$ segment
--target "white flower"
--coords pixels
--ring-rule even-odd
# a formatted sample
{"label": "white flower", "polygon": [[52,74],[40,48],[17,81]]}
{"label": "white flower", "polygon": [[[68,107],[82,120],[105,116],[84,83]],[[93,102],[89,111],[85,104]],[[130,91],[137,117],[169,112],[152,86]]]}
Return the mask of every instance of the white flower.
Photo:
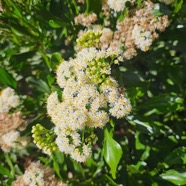
{"label": "white flower", "polygon": [[68,84],[68,80],[72,78],[73,76],[73,67],[72,63],[71,63],[67,61],[64,61],[58,66],[57,71],[57,82],[60,87],[63,88]]}
{"label": "white flower", "polygon": [[82,152],[80,152],[79,148],[77,148],[71,153],[71,157],[74,159],[79,162],[85,162],[91,155],[91,149],[87,146],[89,145],[83,145],[82,150]]}
{"label": "white flower", "polygon": [[48,185],[55,186],[66,186],[68,185],[64,183],[59,180],[55,177],[54,172],[51,168],[46,166],[42,164],[38,161],[39,162],[33,162],[26,168],[25,173],[21,176],[18,177],[12,184],[12,186],[50,186]]}
{"label": "white flower", "polygon": [[44,186],[44,169],[43,171],[40,167],[39,169],[40,163],[38,162],[34,163],[33,163],[30,165],[28,170],[26,170],[23,176],[24,183],[30,186]]}
{"label": "white flower", "polygon": [[99,111],[97,112],[90,112],[88,113],[89,119],[87,123],[87,126],[92,127],[96,127],[94,128],[100,127],[100,128],[104,127],[104,126],[109,120],[109,116],[107,112],[103,111]]}
{"label": "white flower", "polygon": [[67,154],[72,154],[76,147],[78,147],[81,143],[80,137],[79,133],[78,133],[75,131],[73,131],[64,127],[65,128],[61,128],[55,127],[55,132],[57,136],[56,141],[56,143],[61,152],[63,152]]}
{"label": "white flower", "polygon": [[108,0],[108,4],[110,8],[114,10],[116,12],[123,11],[125,7],[125,4],[127,0]]}
{"label": "white flower", "polygon": [[28,142],[29,142],[29,138],[27,137],[21,137],[19,132],[14,130],[11,131],[7,133],[6,133],[0,137],[0,144],[2,149],[6,152],[10,151],[11,148],[22,149],[27,146]]}
{"label": "white flower", "polygon": [[[81,144],[81,141],[79,133],[77,131],[73,131],[67,128],[60,128],[56,127],[55,130],[56,136],[57,134],[56,143],[61,152],[64,152],[65,154],[69,154],[72,158],[79,162],[85,162],[87,158],[89,158],[91,155],[91,149],[87,146],[89,145]],[[80,152],[79,148],[82,148],[82,152]]]}
{"label": "white flower", "polygon": [[17,107],[20,103],[19,97],[16,94],[15,96],[15,91],[12,89],[8,87],[4,89],[3,89],[1,93],[0,91],[0,112],[9,112],[10,109],[13,108]]}
{"label": "white flower", "polygon": [[139,25],[135,25],[133,30],[132,33],[132,38],[133,38],[135,43],[137,47],[143,51],[145,51],[149,50],[150,45],[151,46],[153,39],[150,31],[144,29],[140,26]]}
{"label": "white flower", "polygon": [[117,119],[120,118],[121,118],[130,113],[131,109],[131,106],[129,101],[130,100],[126,99],[122,94],[115,102],[111,107],[112,107],[109,111],[111,115],[117,118]]}

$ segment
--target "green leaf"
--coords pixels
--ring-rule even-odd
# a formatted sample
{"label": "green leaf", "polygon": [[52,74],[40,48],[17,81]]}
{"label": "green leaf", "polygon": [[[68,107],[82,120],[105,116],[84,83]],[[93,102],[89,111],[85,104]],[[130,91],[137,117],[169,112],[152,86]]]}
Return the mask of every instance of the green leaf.
{"label": "green leaf", "polygon": [[148,110],[148,113],[150,109],[155,109],[160,112],[163,113],[167,113],[171,111],[176,111],[176,110],[179,105],[181,106],[181,104],[180,103],[176,103],[176,100],[181,99],[177,96],[174,96],[170,94],[163,94],[165,95],[156,96],[152,98],[151,98],[145,102],[142,103],[144,104],[138,105],[138,109],[141,109]]}
{"label": "green leaf", "polygon": [[48,84],[51,86],[53,86],[51,85],[55,83],[55,78],[51,75],[49,74],[47,77]]}
{"label": "green leaf", "polygon": [[114,179],[116,178],[116,170],[119,162],[122,156],[122,149],[120,145],[113,139],[111,134],[109,133],[107,129],[105,129],[104,134],[104,139],[103,152],[104,158],[106,162],[109,166],[111,170],[110,171],[111,174]]}
{"label": "green leaf", "polygon": [[142,0],[136,0],[136,2],[138,5],[142,3]]}
{"label": "green leaf", "polygon": [[60,173],[60,169],[59,164],[55,161],[54,160],[53,165],[54,169],[57,175],[61,178],[62,178]]}
{"label": "green leaf", "polygon": [[49,20],[49,25],[53,28],[59,28],[63,26],[63,25],[53,20]]}
{"label": "green leaf", "polygon": [[56,151],[57,152],[53,152],[53,156],[56,161],[60,164],[62,164],[64,161],[64,154],[62,152]]}
{"label": "green leaf", "polygon": [[168,181],[176,185],[185,185],[186,183],[186,172],[182,172],[182,173],[177,171],[173,169],[169,170],[164,173],[160,175],[163,179]]}
{"label": "green leaf", "polygon": [[179,147],[173,151],[169,154],[168,155],[165,159],[164,162],[170,166],[174,165],[185,164],[186,164],[186,147]]}
{"label": "green leaf", "polygon": [[5,2],[5,3],[12,8],[13,12],[13,15],[18,18],[22,18],[21,10],[19,8],[16,4],[16,3],[13,2],[15,1],[7,0]]}
{"label": "green leaf", "polygon": [[137,130],[135,134],[135,140],[136,138],[135,142],[135,146],[137,150],[144,149],[145,149],[145,145],[143,145],[140,141],[140,136],[139,138],[140,134]]}
{"label": "green leaf", "polygon": [[16,88],[17,84],[16,80],[14,79],[10,73],[7,72],[9,71],[7,71],[1,67],[0,68],[0,82],[13,88]]}
{"label": "green leaf", "polygon": [[106,173],[105,175],[104,173],[103,178],[107,183],[108,184],[111,186],[120,186],[111,179],[113,178],[110,178]]}
{"label": "green leaf", "polygon": [[152,13],[154,16],[159,16],[163,15],[162,11],[161,13],[160,10],[153,10]]}
{"label": "green leaf", "polygon": [[179,12],[182,7],[183,3],[183,0],[176,0],[173,5],[175,7],[174,12],[177,13]]}
{"label": "green leaf", "polygon": [[14,167],[11,159],[9,153],[5,153],[4,155],[7,163],[9,166],[11,171],[10,172],[11,177],[14,177],[15,175],[15,167]]}
{"label": "green leaf", "polygon": [[57,66],[63,61],[63,60],[60,53],[56,52],[57,53],[52,54],[51,59],[51,65],[52,69],[56,71]]}
{"label": "green leaf", "polygon": [[39,160],[43,163],[47,165],[51,162],[51,159],[43,157],[38,157]]}
{"label": "green leaf", "polygon": [[48,93],[49,94],[50,93],[50,89],[47,83],[41,79],[36,79],[32,77],[29,77],[25,80],[34,86],[35,89],[37,89],[37,91],[44,93]]}
{"label": "green leaf", "polygon": [[82,166],[82,165],[77,162],[73,160],[73,162],[72,160],[74,170],[81,175],[82,175],[83,178],[85,178],[85,175],[84,170]]}
{"label": "green leaf", "polygon": [[135,125],[139,127],[145,132],[147,132],[153,134],[154,133],[153,129],[150,124],[149,122],[144,122],[134,118],[133,116],[127,116],[126,118],[129,123],[133,125]]}
{"label": "green leaf", "polygon": [[10,171],[6,168],[0,165],[0,174],[4,175],[11,176]]}

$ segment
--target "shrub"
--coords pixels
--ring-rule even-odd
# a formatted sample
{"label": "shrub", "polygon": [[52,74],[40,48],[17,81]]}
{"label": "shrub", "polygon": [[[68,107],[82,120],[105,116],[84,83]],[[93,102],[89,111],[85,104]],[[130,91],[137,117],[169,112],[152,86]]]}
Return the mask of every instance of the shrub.
{"label": "shrub", "polygon": [[186,120],[185,107],[185,60],[186,2],[182,0],[133,0],[129,1],[123,0],[85,0],[62,0],[56,1],[32,0],[24,2],[17,0],[5,0],[0,3],[0,91],[0,181],[1,185],[80,185],[106,185],[120,185],[127,186],[150,185],[154,186],[165,185],[186,185],[186,139],[185,124]]}

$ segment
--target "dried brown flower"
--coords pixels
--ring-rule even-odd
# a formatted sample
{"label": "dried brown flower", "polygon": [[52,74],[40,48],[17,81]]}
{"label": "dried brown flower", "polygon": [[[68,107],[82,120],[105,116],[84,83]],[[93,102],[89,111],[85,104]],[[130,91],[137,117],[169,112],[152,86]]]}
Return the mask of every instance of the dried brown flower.
{"label": "dried brown flower", "polygon": [[26,125],[25,127],[25,120],[23,120],[21,112],[16,112],[12,114],[9,114],[5,112],[1,113],[0,114],[0,136],[2,136],[2,135],[16,129],[22,130],[21,131],[25,129]]}
{"label": "dried brown flower", "polygon": [[169,23],[168,16],[166,15],[158,17],[153,15],[152,13],[155,6],[151,1],[145,1],[143,4],[143,8],[138,10],[131,10],[129,13],[130,17],[125,18],[122,22],[118,22],[116,26],[117,30],[114,33],[113,40],[110,45],[110,47],[114,50],[121,48],[123,45],[125,48],[125,52],[124,50],[123,56],[124,58],[129,59],[136,55],[136,48],[138,48],[142,50],[143,51],[147,51],[152,43],[152,41],[158,37],[159,36],[157,31],[163,32],[169,25]]}
{"label": "dried brown flower", "polygon": [[80,24],[86,27],[88,27],[89,26],[97,20],[97,15],[94,13],[90,13],[92,14],[80,14],[74,18],[75,23],[76,25]]}

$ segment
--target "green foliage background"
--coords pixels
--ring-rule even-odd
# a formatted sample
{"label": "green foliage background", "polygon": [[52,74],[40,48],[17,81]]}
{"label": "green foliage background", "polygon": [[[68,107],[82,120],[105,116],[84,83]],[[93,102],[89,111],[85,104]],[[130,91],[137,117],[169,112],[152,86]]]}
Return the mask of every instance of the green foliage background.
{"label": "green foliage background", "polygon": [[[0,150],[0,185],[10,185],[17,175],[24,173],[24,162],[29,158],[32,160],[39,160],[48,166],[52,167],[59,178],[65,181],[69,179],[69,185],[103,185],[146,186],[150,185],[155,186],[164,185],[168,186],[177,185],[186,185],[186,114],[185,110],[186,104],[185,100],[186,94],[186,0],[176,0],[172,7],[161,6],[162,13],[170,16],[172,21],[169,27],[153,44],[150,51],[146,52],[140,52],[132,60],[126,61],[113,69],[113,73],[120,84],[125,86],[133,107],[132,113],[124,119],[114,120],[115,126],[111,123],[104,131],[100,130],[97,131],[99,138],[97,146],[93,151],[93,156],[85,164],[80,164],[65,156],[61,153],[56,153],[51,157],[46,156],[32,144],[28,147],[27,151],[16,153],[12,151],[9,153],[4,153]],[[18,94],[27,96],[24,100],[22,112],[29,117],[29,125],[22,135],[31,135],[31,127],[39,123],[49,129],[53,126],[46,114],[46,99],[51,92],[60,90],[56,83],[55,76],[55,71],[57,66],[61,61],[61,56],[65,59],[73,57],[74,53],[73,46],[76,40],[77,34],[81,27],[74,26],[74,18],[80,11],[75,0],[70,1],[66,0],[28,0],[23,2],[20,0],[5,0],[1,2],[5,11],[0,13],[0,89],[10,86],[15,89]],[[82,11],[99,13],[101,6],[97,0],[87,0],[84,6],[82,4]],[[68,36],[72,40],[71,44],[67,46],[64,44]],[[69,172],[73,173],[73,178],[68,179]],[[100,15],[100,25],[103,22]]]}

